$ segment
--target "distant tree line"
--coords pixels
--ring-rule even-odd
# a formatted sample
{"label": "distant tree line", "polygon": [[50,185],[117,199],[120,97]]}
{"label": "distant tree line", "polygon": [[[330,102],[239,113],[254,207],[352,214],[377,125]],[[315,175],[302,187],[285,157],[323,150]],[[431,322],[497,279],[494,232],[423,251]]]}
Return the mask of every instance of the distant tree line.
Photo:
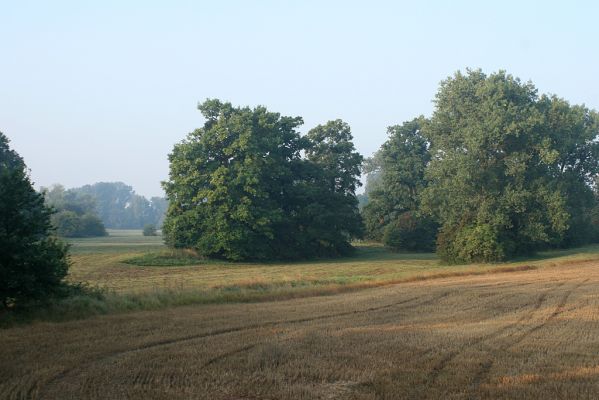
{"label": "distant tree line", "polygon": [[167,199],[160,197],[151,197],[149,200],[143,196],[136,194],[132,187],[121,182],[100,182],[92,185],[86,185],[72,190],[82,194],[89,195],[95,199],[97,213],[107,228],[116,229],[141,229],[147,224],[152,224],[158,227],[162,225],[168,205]]}
{"label": "distant tree line", "polygon": [[358,185],[362,156],[355,151],[349,126],[341,120],[330,121],[311,130],[304,137],[296,130],[303,122],[300,117],[289,117],[268,111],[265,107],[241,108],[215,100],[207,100],[198,106],[206,120],[204,126],[189,134],[186,140],[176,145],[169,157],[170,171],[169,180],[163,183],[170,204],[163,227],[166,243],[172,246],[193,248],[203,255],[234,260],[296,259],[346,254],[352,250],[350,240],[362,236],[363,228],[355,192]]}
{"label": "distant tree line", "polygon": [[44,190],[48,204],[56,209],[57,213],[52,218],[53,222],[57,228],[60,236],[70,237],[100,236],[105,234],[104,227],[112,229],[143,229],[146,225],[161,226],[168,206],[167,199],[159,197],[153,197],[149,200],[142,196],[135,193],[132,187],[121,182],[101,182],[91,185],[87,185],[77,188],[66,189],[60,185],[55,185]]}
{"label": "distant tree line", "polygon": [[59,185],[54,185],[49,188],[42,188],[42,192],[45,196],[46,204],[54,210],[51,219],[52,225],[56,228],[56,232],[59,236],[66,237],[89,237],[106,236],[107,234],[105,227],[101,220],[97,217],[95,206],[95,201],[93,197],[71,190],[65,190],[63,186]]}
{"label": "distant tree line", "polygon": [[557,96],[540,95],[532,83],[524,83],[502,71],[487,76],[479,70],[469,70],[464,74],[459,72],[442,82],[435,100],[435,110],[430,120],[423,117],[389,128],[389,139],[364,167],[369,176],[362,212],[367,236],[399,249],[428,250],[434,245],[442,259],[449,262],[497,261],[531,253],[543,248],[576,246],[598,240],[598,202],[595,179],[599,171],[599,114],[583,106],[570,104]]}

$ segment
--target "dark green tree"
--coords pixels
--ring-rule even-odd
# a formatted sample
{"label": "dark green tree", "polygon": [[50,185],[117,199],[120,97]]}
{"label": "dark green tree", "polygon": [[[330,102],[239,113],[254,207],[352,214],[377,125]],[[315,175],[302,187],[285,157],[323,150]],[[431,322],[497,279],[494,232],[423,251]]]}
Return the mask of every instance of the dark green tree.
{"label": "dark green tree", "polygon": [[544,118],[543,126],[548,148],[551,148],[551,162],[549,166],[549,174],[555,181],[558,188],[566,199],[566,207],[570,217],[567,230],[558,246],[567,247],[584,244],[596,240],[597,231],[590,217],[597,203],[593,188],[596,176],[599,172],[599,144],[597,140],[599,133],[599,114],[583,106],[571,105],[566,101],[555,96],[542,95],[538,102],[539,108]]}
{"label": "dark green tree", "polygon": [[[451,262],[494,261],[532,252],[540,247],[562,243],[571,223],[571,211],[568,206],[577,207],[568,194],[573,183],[582,189],[583,175],[593,172],[594,167],[580,167],[576,159],[592,153],[591,139],[597,133],[582,127],[579,134],[572,131],[572,125],[565,124],[561,117],[572,117],[580,123],[583,119],[571,115],[577,113],[554,99],[539,99],[536,88],[530,83],[524,83],[502,71],[488,76],[480,71],[469,71],[465,74],[457,73],[443,82],[437,95],[435,112],[425,131],[426,137],[432,144],[432,160],[427,170],[428,187],[424,190],[423,205],[438,218],[442,225],[438,243],[438,251],[442,258]],[[575,177],[558,176],[570,171]]]}
{"label": "dark green tree", "polygon": [[[354,151],[349,130],[342,122],[337,121],[327,128],[320,128],[307,137],[301,137],[296,129],[303,123],[300,117],[285,117],[269,111],[265,107],[240,108],[215,100],[207,100],[198,107],[206,119],[204,127],[189,134],[186,140],[176,146],[170,156],[170,180],[163,183],[169,202],[169,207],[163,227],[166,242],[173,247],[192,247],[205,256],[221,257],[233,260],[254,259],[299,258],[343,253],[350,248],[348,241],[358,230],[356,190],[356,167],[351,163],[362,160]],[[325,158],[322,152],[334,149],[340,153],[332,158]],[[333,216],[328,211],[336,207],[338,211]],[[342,216],[348,217],[348,221],[338,221]]]}
{"label": "dark green tree", "polygon": [[151,224],[146,224],[143,229],[142,234],[143,232],[143,236],[157,236],[157,233],[155,225]]}
{"label": "dark green tree", "polygon": [[67,246],[52,236],[50,218],[52,211],[44,205],[44,197],[33,189],[24,161],[15,151],[10,149],[7,137],[0,131],[0,301],[5,308],[13,304],[17,305],[25,301],[43,299],[57,292],[61,287],[68,270]]}
{"label": "dark green tree", "polygon": [[[369,162],[368,166],[368,172],[376,174],[377,178],[368,194],[369,202],[363,209],[362,213],[365,221],[368,237],[375,240],[382,240],[386,228],[391,222],[396,227],[402,223],[398,219],[405,213],[410,211],[410,220],[418,225],[429,226],[433,221],[418,214],[420,199],[420,194],[426,185],[425,170],[430,160],[429,144],[422,134],[422,126],[425,122],[424,117],[419,118],[397,125],[388,128],[389,139],[383,144],[381,148]],[[431,238],[427,238],[418,249],[425,250],[430,248]],[[432,232],[434,241],[434,230],[426,229],[427,232]],[[411,245],[409,250],[417,250]],[[399,249],[401,246],[392,246]],[[394,232],[400,232],[396,228]]]}
{"label": "dark green tree", "polygon": [[435,241],[438,228],[438,224],[434,220],[425,217],[414,211],[407,211],[399,215],[386,225],[383,234],[382,241],[384,245],[393,250],[422,251],[430,252],[435,249]]}
{"label": "dark green tree", "polygon": [[356,190],[361,184],[359,180],[361,166],[363,158],[355,149],[351,132],[349,125],[341,120],[334,120],[318,126],[309,131],[306,137],[310,141],[306,150],[307,163],[314,163],[313,175],[308,181],[313,184],[313,188],[306,190],[314,195],[313,199],[307,201],[308,206],[299,210],[300,215],[308,219],[308,223],[302,220],[303,225],[310,226],[311,230],[313,245],[309,247],[317,250],[318,255],[327,255],[344,254],[351,249],[349,242],[353,238],[361,238],[363,234],[363,223],[359,211]]}
{"label": "dark green tree", "polygon": [[176,146],[169,156],[170,166],[170,180],[163,185],[170,203],[163,230],[167,244],[177,247],[192,247],[207,256],[222,257],[233,260],[250,259],[266,259],[283,250],[293,235],[292,228],[286,220],[286,207],[293,208],[294,204],[285,204],[289,188],[294,184],[294,170],[301,161],[300,152],[305,146],[296,129],[302,122],[301,118],[282,117],[277,113],[268,112],[265,107],[249,108],[235,108],[229,103],[222,103],[217,100],[207,100],[198,107],[206,119],[204,127],[189,134],[186,140]]}
{"label": "dark green tree", "polygon": [[106,236],[107,232],[102,222],[96,214],[95,199],[88,194],[82,193],[72,189],[66,191],[62,185],[55,185],[48,189],[44,188],[42,190],[46,199],[46,203],[56,211],[52,216],[51,221],[58,235],[64,237],[89,237]]}

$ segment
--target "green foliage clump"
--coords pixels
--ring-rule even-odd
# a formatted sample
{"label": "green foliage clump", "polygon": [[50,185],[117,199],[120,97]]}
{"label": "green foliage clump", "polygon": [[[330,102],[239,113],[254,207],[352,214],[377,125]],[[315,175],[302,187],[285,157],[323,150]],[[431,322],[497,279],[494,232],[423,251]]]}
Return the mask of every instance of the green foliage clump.
{"label": "green foliage clump", "polygon": [[427,217],[418,215],[414,212],[409,211],[399,215],[396,219],[387,224],[384,230],[382,241],[384,245],[394,250],[421,251],[427,252],[434,250],[438,226],[433,220]]}
{"label": "green foliage clump", "polygon": [[446,228],[441,230],[438,237],[438,245],[437,250],[440,257],[447,262],[454,263],[497,262],[513,256],[516,245],[511,240],[499,237],[499,232],[488,224],[482,224],[480,225],[462,227],[453,230]]}
{"label": "green foliage clump", "polygon": [[176,146],[170,156],[170,179],[163,184],[170,204],[163,228],[166,243],[172,247],[196,249],[201,255],[234,260],[292,258],[303,258],[344,254],[351,250],[350,239],[361,235],[362,226],[355,195],[362,158],[354,149],[349,126],[338,120],[316,128],[302,138],[296,130],[304,122],[298,117],[286,117],[270,112],[265,107],[237,108],[217,100],[208,100],[198,107],[206,119],[204,127],[189,134],[186,140]]}
{"label": "green foliage clump", "polygon": [[157,236],[157,231],[155,225],[151,224],[146,224],[143,228],[143,236]]}
{"label": "green foliage clump", "polygon": [[423,136],[422,129],[425,119],[421,117],[400,125],[388,127],[389,138],[382,146],[375,156],[367,161],[365,170],[368,174],[367,188],[368,198],[368,203],[363,207],[362,212],[366,228],[366,233],[369,238],[378,241],[382,240],[388,226],[393,223],[396,227],[388,229],[390,234],[397,229],[397,222],[402,214],[409,212],[415,212],[419,209],[420,199],[420,194],[427,184],[425,177],[425,170],[430,160],[429,143]]}
{"label": "green foliage clump", "polygon": [[20,305],[29,301],[39,301],[58,293],[63,287],[63,279],[68,272],[67,246],[52,235],[50,217],[53,211],[44,205],[44,196],[35,191],[28,175],[24,161],[15,151],[10,149],[8,138],[0,131],[0,302],[5,307]]}
{"label": "green foliage clump", "polygon": [[375,155],[367,161],[364,170],[368,175],[366,190],[368,202],[362,209],[367,237],[385,241],[395,248],[405,233],[400,217],[407,211],[428,215],[440,225],[436,251],[448,262],[500,261],[546,248],[572,247],[599,240],[599,209],[594,178],[599,172],[599,114],[583,106],[573,105],[555,96],[539,95],[532,83],[524,83],[502,71],[488,76],[480,71],[468,70],[466,74],[459,72],[442,82],[435,101],[436,107],[431,119],[420,118],[389,128],[389,138]]}
{"label": "green foliage clump", "polygon": [[107,234],[106,230],[99,218],[91,213],[78,214],[73,211],[63,210],[55,213],[51,219],[53,224],[56,228],[58,235],[65,237],[89,237],[106,236]]}
{"label": "green foliage clump", "polygon": [[580,106],[572,106],[558,97],[538,96],[535,86],[501,72],[488,76],[479,71],[468,71],[467,75],[459,73],[443,82],[436,98],[436,110],[423,131],[431,146],[432,158],[426,170],[427,186],[422,193],[422,206],[439,220],[442,226],[437,249],[442,258],[451,262],[496,261],[532,252],[540,248],[568,246],[588,242],[591,237],[579,235],[591,228],[588,214],[593,205],[591,178],[599,172],[597,113]]}
{"label": "green foliage clump", "polygon": [[58,235],[64,237],[88,237],[107,236],[107,232],[102,222],[98,217],[95,211],[95,201],[92,196],[72,190],[66,190],[62,185],[55,185],[49,188],[42,188],[46,201],[46,203],[56,211],[51,218],[52,223],[55,228]]}

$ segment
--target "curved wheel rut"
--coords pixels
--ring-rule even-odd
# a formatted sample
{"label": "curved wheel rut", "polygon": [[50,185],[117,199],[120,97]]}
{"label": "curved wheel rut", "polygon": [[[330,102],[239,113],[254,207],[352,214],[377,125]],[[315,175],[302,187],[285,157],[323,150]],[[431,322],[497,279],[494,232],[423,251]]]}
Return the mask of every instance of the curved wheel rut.
{"label": "curved wheel rut", "polygon": [[[51,388],[70,376],[75,373],[99,363],[111,361],[129,354],[154,349],[161,347],[166,346],[233,333],[271,327],[286,324],[295,324],[342,317],[356,315],[388,309],[399,306],[406,305],[406,308],[418,307],[432,304],[448,296],[452,292],[448,291],[443,292],[426,300],[412,304],[408,304],[422,298],[421,296],[413,297],[381,306],[371,307],[365,309],[342,312],[311,317],[288,320],[281,320],[264,323],[253,324],[206,332],[151,342],[132,348],[109,353],[77,365],[70,367],[55,375],[42,384],[35,383],[29,390],[33,390],[36,386],[41,388],[39,395],[42,399],[51,389]],[[251,345],[234,351],[230,354],[226,353],[209,360],[206,365],[212,364],[228,356],[248,350],[257,345]]]}
{"label": "curved wheel rut", "polygon": [[[539,324],[525,331],[514,340],[505,345],[500,347],[497,351],[504,352],[517,345],[536,332],[542,329],[559,315],[565,311],[565,307],[569,298],[572,294],[574,292],[591,279],[587,278],[577,284],[569,290],[565,292],[555,309],[549,317]],[[493,358],[488,358],[481,366],[473,379],[473,383],[471,386],[471,390],[477,390],[482,383],[486,381],[494,362]],[[517,333],[507,336],[512,337]]]}
{"label": "curved wheel rut", "polygon": [[[531,318],[540,308],[546,300],[548,295],[566,284],[566,282],[561,282],[548,290],[540,294],[534,304],[530,311],[521,316],[517,321],[506,325],[490,333],[481,336],[461,346],[456,350],[448,353],[438,361],[432,369],[427,379],[432,383],[436,383],[439,377],[448,364],[457,357],[471,347],[492,339],[496,338],[516,327],[517,327],[524,321]],[[481,365],[481,370],[490,370],[492,366],[492,360],[490,366],[488,362],[486,362]]]}

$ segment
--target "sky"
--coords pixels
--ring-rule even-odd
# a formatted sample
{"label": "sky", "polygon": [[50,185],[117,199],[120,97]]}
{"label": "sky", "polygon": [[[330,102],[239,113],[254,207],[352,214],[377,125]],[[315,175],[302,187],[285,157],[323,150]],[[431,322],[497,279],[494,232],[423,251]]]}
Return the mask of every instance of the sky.
{"label": "sky", "polygon": [[100,181],[123,181],[145,196],[163,196],[160,182],[168,178],[168,152],[190,132],[204,124],[196,105],[207,98],[217,98],[241,106],[265,105],[270,111],[305,118],[302,133],[325,121],[340,118],[351,125],[357,150],[369,157],[387,139],[386,127],[434,112],[433,99],[441,81],[461,69],[480,68],[488,74],[502,69],[524,81],[532,81],[541,93],[552,93],[578,104],[599,110],[599,2],[589,1],[337,1],[54,1],[0,0],[0,130],[10,138],[12,147],[25,159],[36,187],[60,183],[70,188]]}

